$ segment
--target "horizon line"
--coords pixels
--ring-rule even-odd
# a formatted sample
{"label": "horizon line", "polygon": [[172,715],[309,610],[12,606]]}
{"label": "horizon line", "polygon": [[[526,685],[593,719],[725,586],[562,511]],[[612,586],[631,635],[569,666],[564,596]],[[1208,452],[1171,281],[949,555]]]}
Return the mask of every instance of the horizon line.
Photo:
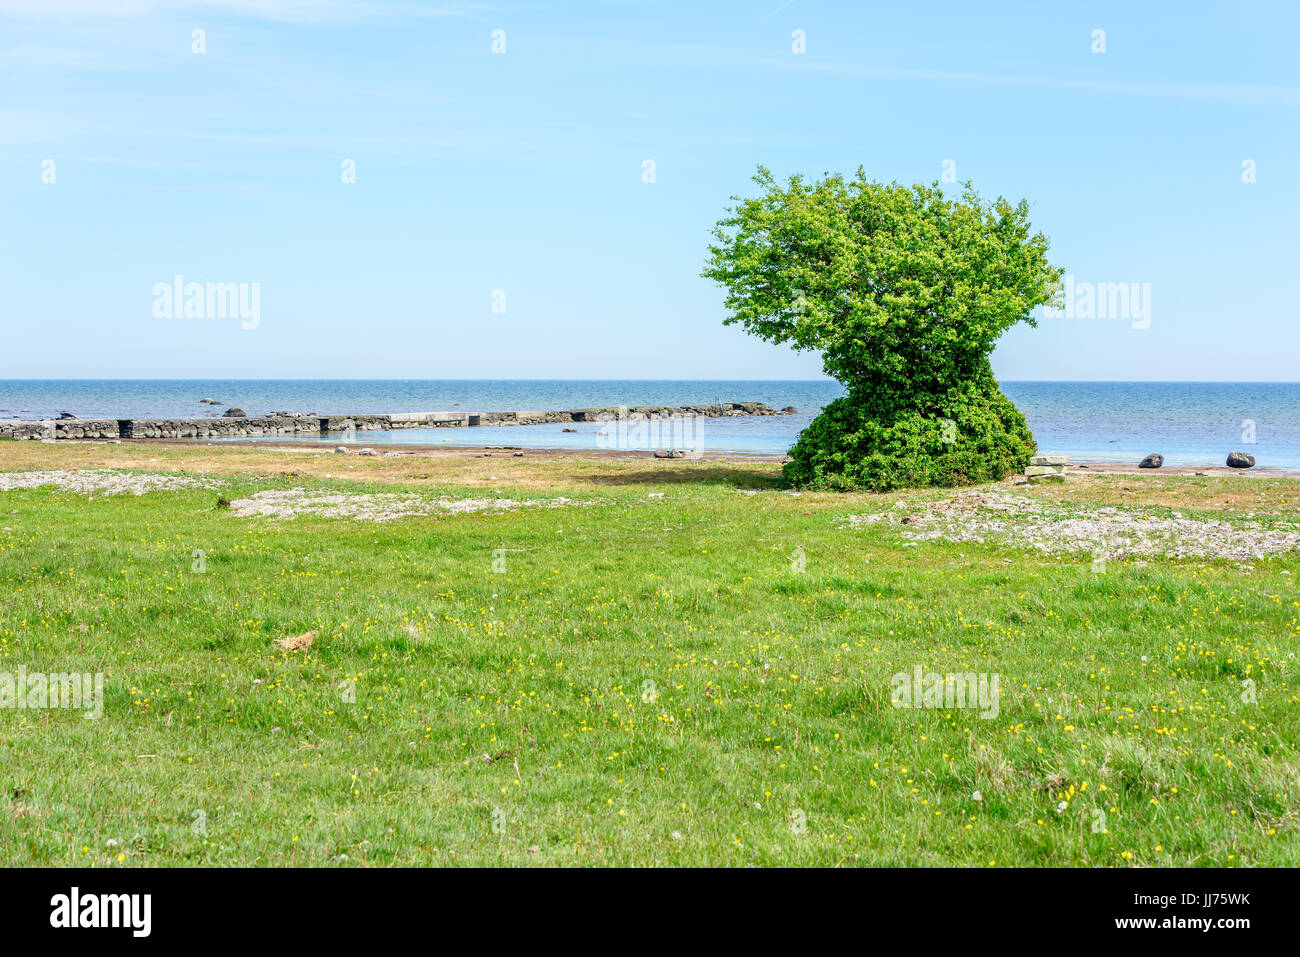
{"label": "horizon line", "polygon": [[[0,378],[0,383],[13,382],[395,382],[458,383],[525,382],[601,383],[614,382],[677,383],[687,382],[796,383],[842,383],[830,378],[806,379],[763,378],[699,378],[681,379],[659,378],[607,378],[603,379],[581,378],[479,378],[455,379],[396,377],[372,378],[313,377],[191,377],[173,378],[151,377],[31,377],[27,378]],[[1135,385],[1158,384],[1198,385],[1221,384],[1244,385],[1300,385],[1300,380],[1247,380],[1225,379],[1189,380],[1177,379],[999,379],[999,383],[1034,384],[1124,384]]]}

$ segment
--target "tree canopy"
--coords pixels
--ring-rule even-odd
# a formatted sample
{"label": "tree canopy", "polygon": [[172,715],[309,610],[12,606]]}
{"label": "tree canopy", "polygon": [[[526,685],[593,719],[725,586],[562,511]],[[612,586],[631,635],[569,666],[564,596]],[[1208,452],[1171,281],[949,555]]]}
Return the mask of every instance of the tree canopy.
{"label": "tree canopy", "polygon": [[852,180],[834,174],[812,183],[796,175],[784,187],[762,166],[754,178],[761,191],[753,198],[732,197],[737,204],[717,223],[704,275],[725,286],[726,321],[772,342],[822,352],[824,370],[846,386],[849,395],[833,404],[801,435],[786,473],[796,483],[848,488],[887,488],[902,484],[959,484],[1002,477],[1025,466],[1036,448],[1021,415],[998,389],[987,359],[1000,335],[1018,322],[1034,323],[1032,309],[1052,301],[1061,271],[1047,263],[1048,241],[1041,233],[1031,234],[1026,201],[1014,205],[1001,198],[986,204],[968,183],[959,200],[947,197],[938,184],[906,186],[869,181],[861,168]]}

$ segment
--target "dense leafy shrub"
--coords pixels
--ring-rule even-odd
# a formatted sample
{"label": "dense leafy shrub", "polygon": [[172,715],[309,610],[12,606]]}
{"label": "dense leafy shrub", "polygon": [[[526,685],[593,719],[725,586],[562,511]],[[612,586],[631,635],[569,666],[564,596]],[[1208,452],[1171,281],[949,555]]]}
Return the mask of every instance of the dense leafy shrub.
{"label": "dense leafy shrub", "polygon": [[1047,238],[1029,232],[1027,203],[983,202],[968,184],[960,200],[949,200],[937,185],[909,187],[868,181],[861,169],[853,181],[832,175],[810,185],[797,175],[784,188],[761,166],[755,180],[763,190],[757,198],[741,200],[717,226],[705,275],[726,286],[727,319],[768,340],[822,352],[825,371],[845,384],[849,394],[831,404],[799,437],[785,471],[792,483],[822,488],[873,489],[928,485],[946,486],[996,480],[1024,468],[1036,447],[1022,415],[999,389],[987,359],[999,336],[1018,321],[1033,323],[1032,308],[1051,302],[1061,272],[1047,263]]}

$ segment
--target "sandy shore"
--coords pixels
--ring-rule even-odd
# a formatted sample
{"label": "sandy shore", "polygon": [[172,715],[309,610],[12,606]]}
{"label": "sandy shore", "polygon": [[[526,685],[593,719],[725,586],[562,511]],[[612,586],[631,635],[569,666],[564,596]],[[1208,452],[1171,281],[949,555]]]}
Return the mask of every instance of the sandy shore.
{"label": "sandy shore", "polygon": [[[189,439],[120,440],[122,445],[202,447],[212,448],[233,447],[300,454],[330,452],[343,446],[353,454],[359,449],[372,447],[380,458],[413,457],[460,459],[489,456],[512,456],[516,451],[531,459],[606,460],[632,461],[656,458],[650,450],[626,450],[539,448],[503,444],[486,445],[411,444],[393,445],[382,443],[371,446],[356,442],[343,445],[337,441],[296,441],[285,443],[261,440],[233,440],[209,441]],[[1277,478],[1300,478],[1300,470],[1260,466],[1247,470],[1232,469],[1225,466],[1166,465],[1158,469],[1141,469],[1135,462],[1077,462],[1067,467],[1067,473],[1096,474],[1122,474],[1140,476],[1176,475],[1181,476],[1253,476]],[[729,451],[725,452],[702,452],[685,459],[660,461],[746,462],[770,462],[779,464],[790,460],[783,454]],[[102,444],[89,440],[81,440],[87,444]]]}
{"label": "sandy shore", "polygon": [[[624,460],[655,459],[653,452],[648,450],[537,448],[504,444],[489,445],[407,444],[396,445],[385,443],[370,445],[360,442],[341,443],[337,441],[294,441],[289,443],[261,440],[232,440],[208,441],[189,439],[118,440],[124,446],[162,446],[257,449],[285,453],[310,453],[333,452],[339,448],[347,448],[352,455],[362,448],[372,449],[381,457],[416,456],[438,458],[481,457],[485,455],[511,456],[516,452],[524,452],[528,458],[555,458],[601,460]],[[782,463],[789,460],[787,455],[736,451],[732,452],[703,452],[669,461],[766,462]],[[81,444],[107,444],[101,441],[81,440]]]}
{"label": "sandy shore", "polygon": [[1158,469],[1144,469],[1132,463],[1108,462],[1072,464],[1067,467],[1067,472],[1090,472],[1094,474],[1175,475],[1247,476],[1254,475],[1277,478],[1300,477],[1300,470],[1258,466],[1250,469],[1235,469],[1224,466],[1176,466],[1166,465]]}

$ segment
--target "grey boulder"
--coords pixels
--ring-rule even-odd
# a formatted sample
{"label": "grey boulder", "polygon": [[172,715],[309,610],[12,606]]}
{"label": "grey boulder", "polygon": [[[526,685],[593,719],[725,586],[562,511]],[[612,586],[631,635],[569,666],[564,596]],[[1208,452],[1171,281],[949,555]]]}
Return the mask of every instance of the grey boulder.
{"label": "grey boulder", "polygon": [[1255,463],[1255,459],[1253,455],[1248,454],[1237,451],[1233,451],[1228,456],[1226,461],[1227,467],[1243,469],[1254,467]]}
{"label": "grey boulder", "polygon": [[1163,456],[1159,453],[1151,453],[1144,458],[1139,464],[1139,468],[1150,469],[1157,469],[1161,467],[1164,461]]}
{"label": "grey boulder", "polygon": [[246,413],[241,409],[237,407],[230,407],[223,413],[223,417],[246,417]]}

